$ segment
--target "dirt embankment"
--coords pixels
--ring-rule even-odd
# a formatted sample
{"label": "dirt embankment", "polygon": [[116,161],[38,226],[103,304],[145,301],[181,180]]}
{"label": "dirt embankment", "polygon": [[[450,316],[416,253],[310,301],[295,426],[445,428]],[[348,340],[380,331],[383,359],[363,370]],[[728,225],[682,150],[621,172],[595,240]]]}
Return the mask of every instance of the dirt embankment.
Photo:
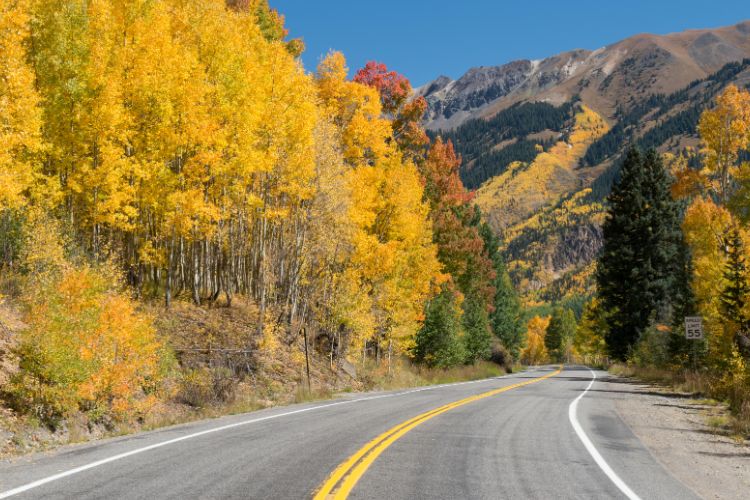
{"label": "dirt embankment", "polygon": [[21,320],[20,315],[14,307],[5,299],[0,296],[0,387],[3,386],[17,369],[17,361],[14,356],[12,350],[14,343],[15,332],[19,331],[24,326]]}

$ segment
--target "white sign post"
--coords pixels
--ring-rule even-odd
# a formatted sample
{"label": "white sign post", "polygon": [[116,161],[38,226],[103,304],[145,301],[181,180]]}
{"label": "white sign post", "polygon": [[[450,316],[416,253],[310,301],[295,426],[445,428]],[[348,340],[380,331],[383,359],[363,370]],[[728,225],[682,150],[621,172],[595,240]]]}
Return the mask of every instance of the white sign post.
{"label": "white sign post", "polygon": [[702,317],[698,316],[693,317],[685,317],[685,338],[689,340],[699,340],[703,339],[703,328]]}

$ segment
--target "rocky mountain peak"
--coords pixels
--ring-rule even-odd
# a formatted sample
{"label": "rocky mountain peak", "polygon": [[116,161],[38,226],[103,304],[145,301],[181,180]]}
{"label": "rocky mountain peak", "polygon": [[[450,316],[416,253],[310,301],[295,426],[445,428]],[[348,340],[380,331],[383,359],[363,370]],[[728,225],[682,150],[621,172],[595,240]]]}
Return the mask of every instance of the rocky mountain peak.
{"label": "rocky mountain peak", "polygon": [[694,80],[705,77],[730,62],[739,61],[750,56],[750,20],[729,27],[703,30],[693,30],[665,35],[639,34],[594,51],[578,49],[562,53],[539,61],[519,60],[498,66],[485,66],[472,68],[456,81],[443,76],[415,90],[415,94],[426,97],[429,107],[425,125],[432,130],[450,130],[473,118],[487,118],[521,101],[543,101],[559,104],[576,95],[607,118],[612,118],[616,110],[633,105],[653,94],[670,93]]}

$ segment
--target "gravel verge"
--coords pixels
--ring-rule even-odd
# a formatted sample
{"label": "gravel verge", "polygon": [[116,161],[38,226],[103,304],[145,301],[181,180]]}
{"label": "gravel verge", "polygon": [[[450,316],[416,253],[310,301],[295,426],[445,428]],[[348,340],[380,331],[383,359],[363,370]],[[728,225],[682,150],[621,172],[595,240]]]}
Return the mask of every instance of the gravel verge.
{"label": "gravel verge", "polygon": [[720,424],[727,411],[723,405],[708,401],[695,399],[689,395],[677,394],[664,389],[640,383],[630,379],[611,377],[606,382],[615,386],[622,396],[615,399],[615,406],[621,418],[654,456],[675,477],[705,499],[750,499],[750,441],[733,436]]}

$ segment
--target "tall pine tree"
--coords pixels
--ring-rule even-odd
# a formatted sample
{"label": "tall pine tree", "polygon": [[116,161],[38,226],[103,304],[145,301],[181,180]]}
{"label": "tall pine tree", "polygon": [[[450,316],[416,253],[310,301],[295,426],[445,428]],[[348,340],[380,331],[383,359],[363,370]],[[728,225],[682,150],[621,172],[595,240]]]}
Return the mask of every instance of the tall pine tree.
{"label": "tall pine tree", "polygon": [[466,363],[472,363],[481,359],[488,359],[491,352],[491,335],[487,307],[480,297],[474,296],[470,296],[463,302],[463,310],[462,323],[464,331],[464,341],[466,352]]}
{"label": "tall pine tree", "polygon": [[731,229],[725,239],[725,245],[727,257],[723,274],[726,284],[720,296],[721,312],[724,322],[734,330],[734,340],[740,352],[746,357],[750,357],[750,319],[745,312],[745,308],[750,291],[750,284],[748,280],[748,270],[744,255],[744,244],[737,227]]}
{"label": "tall pine tree", "polygon": [[460,309],[457,304],[455,292],[445,285],[440,294],[429,301],[425,309],[425,319],[423,325],[417,333],[415,345],[412,352],[416,361],[431,367],[447,368],[461,363],[467,357],[461,337],[461,326]]}
{"label": "tall pine tree", "polygon": [[604,242],[598,263],[596,276],[599,296],[605,309],[610,313],[610,326],[606,337],[609,354],[616,359],[625,359],[629,351],[652,321],[668,321],[672,314],[672,301],[677,292],[675,272],[678,265],[681,237],[679,205],[673,200],[670,192],[671,180],[656,152],[651,150],[645,156],[634,148],[627,153],[620,177],[608,199],[608,213],[603,228]]}

